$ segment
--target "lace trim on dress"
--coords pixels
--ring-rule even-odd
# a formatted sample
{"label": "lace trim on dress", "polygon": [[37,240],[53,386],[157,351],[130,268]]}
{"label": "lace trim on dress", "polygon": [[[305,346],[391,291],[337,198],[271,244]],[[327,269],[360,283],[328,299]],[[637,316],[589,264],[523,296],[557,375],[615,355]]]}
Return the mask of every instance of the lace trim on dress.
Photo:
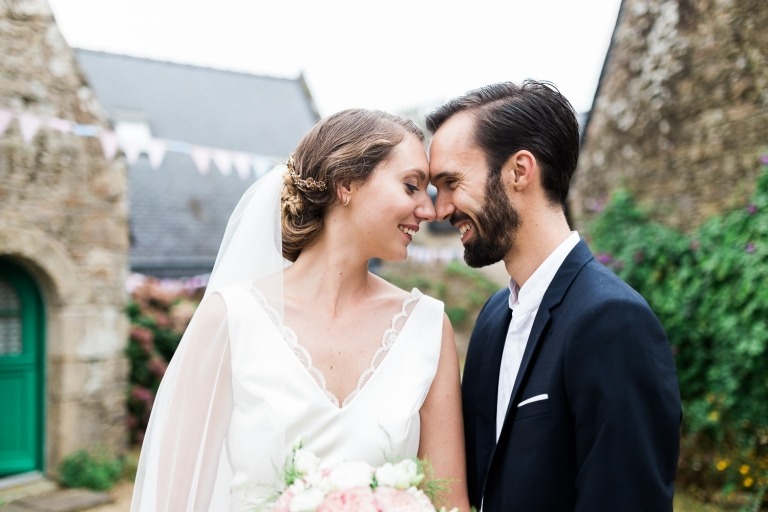
{"label": "lace trim on dress", "polygon": [[306,369],[329,400],[337,407],[343,408],[348,405],[370,379],[399,336],[399,328],[398,323],[409,315],[408,307],[422,297],[422,293],[414,287],[410,296],[403,301],[400,311],[393,316],[389,328],[383,333],[381,344],[373,354],[370,364],[363,372],[359,378],[356,388],[340,403],[337,397],[327,389],[326,381],[322,372],[313,365],[312,358],[308,350],[301,345],[296,334],[291,328],[284,324],[280,315],[268,302],[265,296],[254,284],[250,291],[267,313],[271,320],[278,329],[286,343]]}

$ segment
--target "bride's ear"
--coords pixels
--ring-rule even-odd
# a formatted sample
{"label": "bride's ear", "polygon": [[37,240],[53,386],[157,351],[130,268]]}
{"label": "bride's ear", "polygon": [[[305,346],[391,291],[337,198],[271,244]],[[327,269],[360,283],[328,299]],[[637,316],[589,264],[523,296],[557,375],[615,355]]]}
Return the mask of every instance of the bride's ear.
{"label": "bride's ear", "polygon": [[336,195],[338,200],[343,206],[347,206],[350,202],[354,187],[351,182],[347,181],[348,182],[338,183],[335,188]]}

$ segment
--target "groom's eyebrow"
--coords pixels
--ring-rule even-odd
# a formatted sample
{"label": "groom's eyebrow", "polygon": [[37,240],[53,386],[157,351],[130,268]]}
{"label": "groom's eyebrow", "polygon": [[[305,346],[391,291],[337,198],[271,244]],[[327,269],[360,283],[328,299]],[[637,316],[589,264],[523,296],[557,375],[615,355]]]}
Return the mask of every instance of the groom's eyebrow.
{"label": "groom's eyebrow", "polygon": [[447,178],[456,176],[458,173],[454,171],[442,171],[431,177],[430,181],[433,183],[444,180]]}

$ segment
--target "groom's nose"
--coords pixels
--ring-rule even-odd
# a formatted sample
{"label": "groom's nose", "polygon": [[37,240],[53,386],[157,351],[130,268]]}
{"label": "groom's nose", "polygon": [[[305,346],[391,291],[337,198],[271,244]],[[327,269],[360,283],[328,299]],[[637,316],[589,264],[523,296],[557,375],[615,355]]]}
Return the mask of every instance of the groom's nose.
{"label": "groom's nose", "polygon": [[456,209],[450,200],[449,196],[446,192],[442,192],[438,190],[436,196],[435,203],[436,221],[442,221],[447,219],[454,213]]}

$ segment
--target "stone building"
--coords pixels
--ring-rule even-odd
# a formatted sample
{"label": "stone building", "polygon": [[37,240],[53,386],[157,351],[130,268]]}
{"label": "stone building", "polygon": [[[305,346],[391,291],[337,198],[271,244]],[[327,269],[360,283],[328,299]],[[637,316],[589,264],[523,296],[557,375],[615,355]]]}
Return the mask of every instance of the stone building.
{"label": "stone building", "polygon": [[754,189],[759,168],[758,156],[768,145],[768,26],[768,3],[764,0],[622,0],[619,16],[587,126],[580,161],[570,199],[571,216],[579,225],[604,203],[611,191],[621,187],[629,189],[641,205],[651,209],[656,219],[683,230],[689,230],[710,216],[727,209],[743,206]]}
{"label": "stone building", "polygon": [[126,445],[125,394],[128,367],[123,352],[127,337],[125,278],[128,272],[127,172],[122,159],[108,161],[98,138],[71,132],[71,124],[107,127],[102,110],[79,69],[74,54],[58,31],[51,11],[45,0],[4,0],[0,5],[0,109],[2,116],[0,143],[0,402],[4,405],[0,418],[0,481],[32,479],[55,472],[61,458],[80,448],[102,446],[119,451]]}

